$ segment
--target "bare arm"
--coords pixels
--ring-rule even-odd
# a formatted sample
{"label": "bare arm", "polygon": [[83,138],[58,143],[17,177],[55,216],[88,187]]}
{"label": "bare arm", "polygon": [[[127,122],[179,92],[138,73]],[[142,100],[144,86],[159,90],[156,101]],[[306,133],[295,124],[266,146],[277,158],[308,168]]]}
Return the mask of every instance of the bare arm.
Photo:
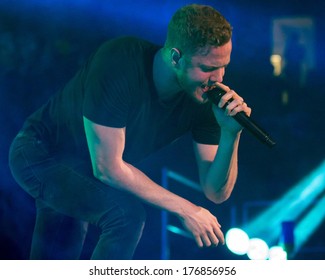
{"label": "bare arm", "polygon": [[[198,166],[201,185],[206,196],[212,201],[216,203],[220,203],[228,199],[232,192],[238,175],[238,148],[242,127],[231,117],[243,110],[247,115],[251,115],[251,110],[239,95],[224,85],[220,84],[218,85],[227,91],[227,92],[221,99],[218,106],[213,105],[213,110],[216,118],[221,128],[221,135],[219,145],[207,145],[196,143],[194,143],[194,148]],[[226,107],[225,111],[221,109],[231,97],[234,100]]]}
{"label": "bare arm", "polygon": [[187,200],[165,189],[153,181],[138,169],[123,160],[123,154],[125,143],[125,128],[115,128],[98,125],[85,118],[84,119],[84,124],[93,168],[94,176],[104,183],[112,187],[131,193],[147,203],[168,211],[178,216],[181,220],[186,228],[193,234],[198,246],[209,246],[212,244],[224,243],[224,238],[217,220],[208,210],[195,205]]}
{"label": "bare arm", "polygon": [[237,177],[238,168],[237,161],[238,144],[240,136],[238,135],[234,137],[225,133],[221,137],[219,146],[194,143],[194,148],[199,170],[200,183],[205,194],[210,200],[216,203],[220,203],[228,199],[234,187]]}

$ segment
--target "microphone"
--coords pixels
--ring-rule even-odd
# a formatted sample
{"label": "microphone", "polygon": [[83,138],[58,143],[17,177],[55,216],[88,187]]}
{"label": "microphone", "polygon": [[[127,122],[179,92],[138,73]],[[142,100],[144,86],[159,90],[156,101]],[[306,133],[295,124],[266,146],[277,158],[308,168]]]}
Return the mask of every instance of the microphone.
{"label": "microphone", "polygon": [[[250,117],[246,115],[242,110],[241,112],[239,112],[235,115],[233,117],[237,122],[245,128],[260,141],[270,147],[273,147],[276,143],[255,121]],[[209,100],[214,104],[218,106],[218,104],[222,96],[227,92],[222,89],[217,87],[214,88],[206,92],[207,95]],[[230,98],[227,102],[223,108],[223,109],[234,99]]]}

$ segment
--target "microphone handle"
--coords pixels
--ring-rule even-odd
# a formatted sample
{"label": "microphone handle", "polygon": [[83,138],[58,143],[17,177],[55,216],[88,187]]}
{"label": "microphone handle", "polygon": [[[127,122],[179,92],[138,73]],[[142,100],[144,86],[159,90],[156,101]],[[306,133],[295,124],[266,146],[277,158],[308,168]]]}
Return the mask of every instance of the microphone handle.
{"label": "microphone handle", "polygon": [[[259,140],[270,147],[273,147],[276,143],[270,136],[270,135],[263,130],[252,118],[248,116],[242,111],[240,112],[239,112],[235,115],[233,117],[237,122],[245,128],[251,133]],[[226,93],[223,89],[216,87],[207,92],[208,97],[211,102],[218,106],[218,104],[222,96]],[[234,100],[231,97],[230,101],[229,99],[223,108],[223,109],[231,102]]]}

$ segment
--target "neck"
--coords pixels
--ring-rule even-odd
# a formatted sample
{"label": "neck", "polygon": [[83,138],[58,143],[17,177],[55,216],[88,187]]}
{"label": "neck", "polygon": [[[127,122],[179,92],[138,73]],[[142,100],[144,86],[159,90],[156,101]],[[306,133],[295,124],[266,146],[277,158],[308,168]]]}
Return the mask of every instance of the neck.
{"label": "neck", "polygon": [[178,83],[176,75],[172,67],[171,63],[168,62],[163,53],[163,49],[160,49],[156,54],[154,60],[153,71],[153,75],[154,83],[160,99],[163,101],[167,101],[174,98],[181,89]]}

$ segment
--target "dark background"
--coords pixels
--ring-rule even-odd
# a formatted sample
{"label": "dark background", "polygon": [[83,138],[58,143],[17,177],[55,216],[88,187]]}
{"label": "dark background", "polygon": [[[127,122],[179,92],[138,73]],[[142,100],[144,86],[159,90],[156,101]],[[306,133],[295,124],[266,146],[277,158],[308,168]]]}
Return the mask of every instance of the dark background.
{"label": "dark background", "polygon": [[[234,208],[240,214],[245,203],[252,201],[275,201],[324,160],[324,37],[324,3],[320,1],[271,1],[245,0],[211,1],[194,1],[213,6],[224,14],[234,27],[232,60],[226,74],[224,82],[241,94],[253,109],[253,116],[277,141],[276,147],[271,149],[260,143],[247,132],[243,132],[239,153],[239,177],[232,197],[221,205],[215,206],[195,192],[177,183],[173,185],[175,191],[208,208],[216,214],[225,231],[240,222],[238,217],[234,220]],[[1,0],[0,5],[0,149],[0,259],[27,259],[31,241],[35,212],[33,200],[22,191],[12,178],[7,163],[9,145],[25,118],[64,85],[90,54],[105,40],[123,35],[136,35],[162,44],[165,38],[168,21],[176,9],[192,1],[176,0],[172,1],[92,0],[27,0]],[[285,80],[274,77],[270,57],[272,50],[272,20],[279,17],[311,17],[315,27],[315,66],[308,73],[304,87],[289,88]],[[171,146],[166,148],[139,165],[154,181],[161,182],[161,168],[167,167],[196,182],[197,176],[190,138],[186,136]],[[231,259],[237,257],[230,253],[225,246],[212,249],[198,249],[192,240],[170,233],[171,259]],[[144,234],[134,258],[139,259],[160,259],[161,239],[160,210],[148,207],[148,220]],[[325,231],[323,223],[295,258],[302,259],[325,259]],[[87,258],[98,235],[97,229],[91,228],[82,258]],[[280,99],[285,89],[289,95],[289,102],[285,104]],[[290,52],[299,60],[299,53]]]}

